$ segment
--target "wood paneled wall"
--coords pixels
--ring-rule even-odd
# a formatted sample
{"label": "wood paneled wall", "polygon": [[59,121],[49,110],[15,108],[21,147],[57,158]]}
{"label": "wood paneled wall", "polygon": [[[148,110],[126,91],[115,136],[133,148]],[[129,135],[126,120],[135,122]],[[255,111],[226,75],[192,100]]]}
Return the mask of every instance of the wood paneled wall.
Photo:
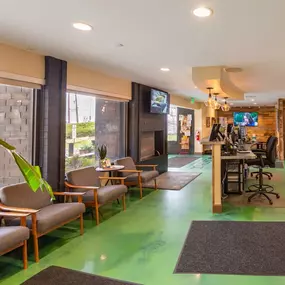
{"label": "wood paneled wall", "polygon": [[276,135],[277,129],[277,115],[276,108],[272,106],[273,107],[267,107],[245,108],[233,108],[229,111],[228,112],[224,112],[220,110],[218,112],[218,117],[226,117],[228,121],[228,123],[233,123],[233,112],[258,112],[258,127],[247,127],[247,133],[250,137],[253,134],[257,135],[256,136],[258,141],[266,141],[268,137],[272,135]]}
{"label": "wood paneled wall", "polygon": [[278,158],[282,160],[284,160],[285,155],[284,154],[284,147],[285,139],[284,141],[285,131],[285,126],[284,122],[285,114],[285,100],[283,99],[279,99],[278,101],[277,120],[277,128],[278,146]]}

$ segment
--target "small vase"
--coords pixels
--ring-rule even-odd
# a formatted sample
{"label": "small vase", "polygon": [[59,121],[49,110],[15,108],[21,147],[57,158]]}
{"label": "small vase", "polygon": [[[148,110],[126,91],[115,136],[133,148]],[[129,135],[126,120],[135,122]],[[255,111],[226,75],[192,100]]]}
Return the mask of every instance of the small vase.
{"label": "small vase", "polygon": [[106,159],[101,159],[99,162],[99,164],[100,168],[104,168],[102,169],[107,168],[107,163]]}

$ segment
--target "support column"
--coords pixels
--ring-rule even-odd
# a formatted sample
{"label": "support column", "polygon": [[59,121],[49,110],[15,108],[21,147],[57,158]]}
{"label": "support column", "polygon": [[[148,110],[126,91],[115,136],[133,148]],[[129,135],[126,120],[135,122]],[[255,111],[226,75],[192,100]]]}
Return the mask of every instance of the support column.
{"label": "support column", "polygon": [[212,212],[215,213],[221,213],[222,211],[222,198],[221,177],[221,145],[215,144],[213,144],[212,149]]}
{"label": "support column", "polygon": [[64,190],[65,162],[65,131],[66,109],[66,93],[67,71],[67,62],[52,57],[46,56],[45,59],[45,77],[46,83],[42,90],[41,107],[42,114],[40,114],[41,118],[40,153],[39,152],[40,160],[40,164],[42,171],[44,177],[52,187],[54,191],[59,191]]}

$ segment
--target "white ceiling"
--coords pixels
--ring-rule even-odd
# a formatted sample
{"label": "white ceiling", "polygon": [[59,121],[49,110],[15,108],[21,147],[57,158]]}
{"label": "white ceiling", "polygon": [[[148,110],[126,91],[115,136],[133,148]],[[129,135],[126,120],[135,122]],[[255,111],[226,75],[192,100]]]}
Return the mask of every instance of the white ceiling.
{"label": "white ceiling", "polygon": [[[243,68],[243,72],[230,75],[232,80],[244,92],[256,95],[256,102],[262,101],[262,104],[275,104],[276,98],[285,97],[285,16],[285,0],[116,0],[5,0],[0,0],[0,41],[9,43],[67,60],[72,60],[92,68],[101,70],[110,74],[140,82],[199,99],[205,99],[206,95],[195,89],[191,79],[191,68],[195,66],[230,66]],[[190,11],[202,4],[213,9],[214,13],[210,18],[199,19],[193,16]],[[72,28],[72,23],[82,21],[95,27],[92,32],[81,32]],[[172,70],[166,74],[160,71],[160,67],[168,67]],[[117,47],[121,42],[125,47]]]}

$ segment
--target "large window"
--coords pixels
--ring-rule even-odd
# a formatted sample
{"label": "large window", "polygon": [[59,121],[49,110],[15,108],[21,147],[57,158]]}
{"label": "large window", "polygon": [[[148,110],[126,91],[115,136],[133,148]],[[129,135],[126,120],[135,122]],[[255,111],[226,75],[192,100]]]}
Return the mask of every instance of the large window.
{"label": "large window", "polygon": [[178,139],[177,134],[178,127],[177,112],[177,107],[173,105],[170,105],[170,110],[168,116],[168,141],[175,141],[175,143]]}
{"label": "large window", "polygon": [[110,101],[87,95],[71,93],[67,93],[66,116],[66,170],[69,170],[92,165],[98,165],[99,162],[97,156],[97,147],[103,144],[107,145],[107,157],[113,160],[125,155],[124,147],[125,143],[124,117],[125,113],[124,108],[124,103],[116,101]]}
{"label": "large window", "polygon": [[[0,84],[0,138],[4,140],[15,147],[18,152],[29,161],[32,162],[33,120],[33,88],[25,88]],[[18,183],[24,181],[24,179],[17,165],[9,153],[0,146],[0,185],[5,185]]]}

